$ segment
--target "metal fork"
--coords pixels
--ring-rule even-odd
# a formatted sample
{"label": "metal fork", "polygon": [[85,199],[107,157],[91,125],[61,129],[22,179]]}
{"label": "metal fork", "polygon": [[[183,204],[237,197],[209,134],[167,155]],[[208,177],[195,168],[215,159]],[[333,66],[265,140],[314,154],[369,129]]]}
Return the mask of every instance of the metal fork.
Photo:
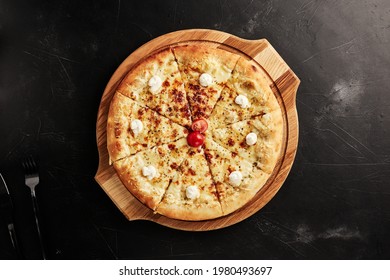
{"label": "metal fork", "polygon": [[35,218],[36,225],[40,243],[41,251],[43,259],[46,259],[46,255],[43,243],[42,235],[41,234],[39,218],[40,217],[38,204],[37,201],[35,190],[36,187],[39,183],[39,177],[37,164],[35,162],[34,158],[30,155],[25,159],[23,160],[22,165],[24,169],[25,173],[25,184],[30,188],[31,192],[32,201]]}

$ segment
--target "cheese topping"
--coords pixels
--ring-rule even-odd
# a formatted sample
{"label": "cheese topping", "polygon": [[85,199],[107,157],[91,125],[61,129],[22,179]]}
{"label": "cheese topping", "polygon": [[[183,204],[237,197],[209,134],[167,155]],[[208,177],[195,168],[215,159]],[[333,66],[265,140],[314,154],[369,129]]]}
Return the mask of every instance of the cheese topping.
{"label": "cheese topping", "polygon": [[135,136],[140,133],[143,129],[143,123],[138,119],[136,119],[131,122],[131,128]]}
{"label": "cheese topping", "polygon": [[212,76],[207,73],[202,73],[204,74],[201,74],[199,78],[199,83],[200,81],[201,86],[206,87],[212,84],[213,80]]}
{"label": "cheese topping", "polygon": [[150,165],[151,166],[146,166],[142,168],[142,172],[143,176],[147,177],[150,181],[151,180],[156,177],[157,177],[157,171],[154,166]]}
{"label": "cheese topping", "polygon": [[254,145],[255,143],[256,145],[257,139],[257,135],[254,133],[253,132],[249,133],[246,137],[246,144],[250,146]]}
{"label": "cheese topping", "polygon": [[271,115],[268,113],[267,113],[263,115],[262,118],[263,119],[265,124],[270,124],[271,119]]}
{"label": "cheese topping", "polygon": [[148,84],[150,88],[149,89],[151,93],[156,94],[160,88],[162,84],[162,81],[160,77],[156,75],[154,76],[152,76],[149,81]]}
{"label": "cheese topping", "polygon": [[249,108],[250,106],[249,101],[247,97],[243,95],[238,95],[235,99],[235,103],[239,105],[241,108],[246,109],[244,108]]}
{"label": "cheese topping", "polygon": [[193,186],[188,186],[186,189],[186,196],[187,198],[192,200],[197,198],[201,195],[200,194],[199,190],[197,186],[191,185]]}
{"label": "cheese topping", "polygon": [[232,171],[234,172],[230,173],[229,178],[229,182],[234,186],[239,186],[241,183],[243,177],[241,172],[239,171]]}

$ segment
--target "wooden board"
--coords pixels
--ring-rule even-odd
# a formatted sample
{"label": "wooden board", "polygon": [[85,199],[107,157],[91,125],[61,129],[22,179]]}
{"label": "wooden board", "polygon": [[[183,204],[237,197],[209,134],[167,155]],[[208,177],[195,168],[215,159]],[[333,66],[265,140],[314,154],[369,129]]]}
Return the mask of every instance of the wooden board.
{"label": "wooden board", "polygon": [[[295,100],[297,91],[300,81],[292,71],[266,39],[254,40],[247,40],[239,38],[230,34],[213,30],[193,29],[169,33],[150,41],[139,48],[126,58],[113,75],[105,88],[101,101],[98,113],[96,128],[99,157],[99,165],[95,179],[128,220],[149,220],[170,227],[183,230],[200,231],[212,230],[229,226],[244,220],[258,211],[273,198],[284,182],[291,168],[295,157],[298,141],[298,121]],[[113,167],[109,165],[109,157],[107,149],[106,128],[107,118],[110,102],[118,85],[133,65],[151,53],[168,46],[178,44],[205,44],[213,48],[219,48],[245,56],[257,62],[264,70],[268,74],[270,86],[279,101],[284,117],[284,146],[276,168],[264,187],[260,190],[252,200],[242,208],[231,214],[217,219],[204,221],[184,221],[172,219],[156,214],[137,200],[122,184]]]}

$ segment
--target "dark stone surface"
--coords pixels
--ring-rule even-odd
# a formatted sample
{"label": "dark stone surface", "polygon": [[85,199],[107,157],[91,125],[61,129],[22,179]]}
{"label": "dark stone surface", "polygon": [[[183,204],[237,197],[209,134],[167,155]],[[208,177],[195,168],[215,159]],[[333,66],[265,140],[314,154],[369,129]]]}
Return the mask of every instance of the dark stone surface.
{"label": "dark stone surface", "polygon": [[[15,206],[15,225],[25,258],[36,259],[40,256],[29,191],[25,186],[20,161],[23,156],[30,153],[39,157],[41,181],[37,193],[42,215],[42,230],[50,259],[362,259],[390,259],[390,80],[390,4],[389,0],[355,1],[316,0],[220,1],[10,1],[2,0],[0,5],[0,171],[7,181]],[[301,79],[297,100],[300,128],[299,146],[295,163],[287,180],[275,198],[258,213],[236,225],[212,232],[182,232],[145,221],[128,222],[94,180],[98,159],[95,136],[96,115],[104,87],[119,64],[134,50],[151,39],[168,32],[189,28],[207,28],[225,31],[247,39],[267,38]],[[4,221],[0,219],[0,259],[15,259]]]}

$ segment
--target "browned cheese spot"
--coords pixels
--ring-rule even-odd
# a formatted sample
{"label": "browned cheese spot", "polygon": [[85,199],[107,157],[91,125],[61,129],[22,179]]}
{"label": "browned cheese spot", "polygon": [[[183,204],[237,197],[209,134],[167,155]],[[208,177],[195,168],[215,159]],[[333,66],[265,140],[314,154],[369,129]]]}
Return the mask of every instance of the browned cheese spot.
{"label": "browned cheese spot", "polygon": [[204,112],[200,111],[197,111],[193,113],[194,117],[194,119],[207,118],[207,116]]}
{"label": "browned cheese spot", "polygon": [[146,108],[140,108],[142,109],[138,110],[138,116],[141,117],[143,116],[146,111]]}
{"label": "browned cheese spot", "polygon": [[200,86],[199,85],[195,85],[190,83],[188,86],[190,90],[191,88],[191,90],[196,92],[200,90]]}
{"label": "browned cheese spot", "polygon": [[256,66],[255,65],[251,65],[251,66],[253,70],[253,71],[258,72],[258,70]]}
{"label": "browned cheese spot", "polygon": [[188,105],[187,104],[180,109],[180,110],[182,113],[183,117],[188,118],[190,117],[190,113]]}
{"label": "browned cheese spot", "polygon": [[165,154],[165,152],[163,148],[162,147],[158,147],[157,150],[160,155],[164,156]]}
{"label": "browned cheese spot", "polygon": [[228,169],[229,173],[231,173],[236,170],[233,168],[233,167],[229,165]]}
{"label": "browned cheese spot", "polygon": [[182,84],[183,83],[178,80],[176,78],[174,81],[174,87],[177,88],[181,86]]}
{"label": "browned cheese spot", "polygon": [[164,87],[169,87],[170,85],[169,81],[167,80],[165,80],[163,84]]}
{"label": "browned cheese spot", "polygon": [[242,85],[243,87],[249,90],[254,90],[255,88],[255,84],[254,86],[253,82],[249,81],[245,81]]}
{"label": "browned cheese spot", "polygon": [[206,99],[203,95],[202,97],[202,92],[196,92],[192,99],[195,102],[199,104],[203,104],[202,105],[206,104],[207,100],[207,97]]}
{"label": "browned cheese spot", "polygon": [[162,119],[158,117],[154,119],[156,120],[154,121],[156,125],[156,126],[160,124],[162,120]]}
{"label": "browned cheese spot", "polygon": [[173,89],[171,95],[172,93],[173,101],[176,103],[183,103],[184,99],[184,93],[181,91],[176,90],[178,89]]}
{"label": "browned cheese spot", "polygon": [[211,190],[211,194],[217,199],[215,200],[219,200],[219,197],[218,192],[217,192],[213,190],[212,192]]}
{"label": "browned cheese spot", "polygon": [[207,161],[211,161],[211,160],[213,157],[214,156],[210,153],[206,151],[205,152],[205,156]]}
{"label": "browned cheese spot", "polygon": [[223,186],[224,185],[220,182],[217,182],[216,185],[216,189],[218,190],[217,195],[218,198],[220,199],[224,198],[226,194],[225,189]]}
{"label": "browned cheese spot", "polygon": [[122,131],[121,132],[120,124],[116,123],[115,122],[114,133],[116,138],[120,138],[118,137],[120,136]]}
{"label": "browned cheese spot", "polygon": [[193,176],[197,174],[196,173],[193,169],[189,168],[188,171],[189,174]]}

